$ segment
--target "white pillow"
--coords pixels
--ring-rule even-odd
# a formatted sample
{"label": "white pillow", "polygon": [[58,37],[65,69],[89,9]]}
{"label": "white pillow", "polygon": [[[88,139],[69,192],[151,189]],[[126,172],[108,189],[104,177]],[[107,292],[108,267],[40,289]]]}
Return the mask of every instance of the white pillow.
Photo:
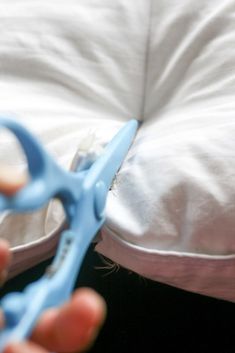
{"label": "white pillow", "polygon": [[[109,1],[61,1],[56,9],[52,0],[42,5],[36,0],[22,4],[15,1],[10,5],[6,0],[1,7],[0,65],[3,75],[0,85],[0,112],[16,115],[36,132],[53,155],[66,167],[70,166],[80,139],[94,129],[101,142],[107,142],[120,127],[122,122],[134,117],[145,120],[109,195],[107,207],[107,220],[96,248],[100,252],[125,267],[147,277],[188,290],[229,300],[235,301],[235,237],[234,232],[235,186],[235,140],[234,135],[235,51],[234,47],[235,33],[235,1],[204,0],[190,1],[164,0],[116,1],[111,6]],[[10,238],[16,255],[12,270],[12,275],[49,256],[55,247],[62,216],[59,209],[51,205],[37,216],[13,216],[2,219],[1,236]],[[7,148],[12,158],[16,152],[5,142],[0,148],[2,158]]]}
{"label": "white pillow", "polygon": [[[24,123],[39,137],[49,151],[63,166],[69,169],[80,142],[84,137],[95,132],[99,140],[104,143],[108,142],[121,126],[123,121],[139,116],[142,96],[142,84],[144,77],[145,42],[148,19],[145,3],[117,1],[110,6],[110,1],[70,0],[55,2],[50,0],[45,3],[35,0],[29,2],[9,1],[0,2],[0,115],[10,115]],[[10,271],[10,277],[53,254],[63,217],[60,209],[50,206],[35,215],[11,216],[2,215],[1,219],[0,236],[9,239],[14,253],[13,263]],[[23,157],[18,153],[9,136],[5,136],[0,146],[0,161],[24,167]]]}

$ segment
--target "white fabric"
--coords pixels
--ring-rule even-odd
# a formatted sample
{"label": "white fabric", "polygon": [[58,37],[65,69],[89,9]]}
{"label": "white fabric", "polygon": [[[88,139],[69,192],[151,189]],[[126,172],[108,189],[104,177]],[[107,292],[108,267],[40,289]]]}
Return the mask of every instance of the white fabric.
{"label": "white fabric", "polygon": [[[105,0],[64,0],[42,2],[38,0],[2,0],[0,6],[0,114],[14,115],[36,133],[47,148],[63,166],[69,169],[81,138],[94,131],[102,143],[107,142],[124,122],[133,117],[144,120],[135,142],[117,177],[107,202],[107,220],[96,248],[100,252],[118,263],[149,278],[192,291],[234,301],[235,297],[235,133],[234,113],[235,73],[235,1],[203,0],[152,0],[119,0],[112,2]],[[50,206],[36,215],[2,217],[0,235],[10,240],[15,254],[12,275],[49,256],[54,250],[63,216],[59,208]],[[11,164],[23,164],[21,156],[16,157],[12,143],[6,136],[0,146],[0,158]]]}

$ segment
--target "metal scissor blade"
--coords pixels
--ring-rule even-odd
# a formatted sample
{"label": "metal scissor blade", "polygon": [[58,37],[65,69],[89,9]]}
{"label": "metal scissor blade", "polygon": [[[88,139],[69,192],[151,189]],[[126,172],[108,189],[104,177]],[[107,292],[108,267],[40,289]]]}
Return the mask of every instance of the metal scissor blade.
{"label": "metal scissor blade", "polygon": [[108,144],[105,149],[103,154],[91,167],[87,176],[86,182],[88,186],[95,183],[96,180],[101,179],[105,184],[108,190],[112,183],[114,177],[117,172],[122,164],[125,157],[133,141],[139,126],[139,122],[133,119],[128,122],[124,126],[114,137]]}

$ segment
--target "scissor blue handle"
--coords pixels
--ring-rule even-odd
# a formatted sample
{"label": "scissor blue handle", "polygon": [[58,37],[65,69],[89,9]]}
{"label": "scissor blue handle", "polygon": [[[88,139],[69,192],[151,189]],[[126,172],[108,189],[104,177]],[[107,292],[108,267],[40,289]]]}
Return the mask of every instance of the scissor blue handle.
{"label": "scissor blue handle", "polygon": [[18,138],[27,157],[31,179],[28,185],[14,197],[1,196],[1,209],[12,209],[18,212],[39,208],[52,197],[59,196],[63,203],[69,221],[69,230],[63,232],[57,253],[53,262],[46,273],[42,278],[26,287],[23,293],[11,293],[5,296],[2,301],[2,306],[5,316],[6,325],[0,336],[0,350],[2,351],[9,341],[22,340],[29,336],[39,316],[46,308],[59,305],[69,298],[84,256],[89,245],[99,229],[104,222],[105,218],[104,212],[107,195],[113,180],[127,153],[136,133],[139,123],[135,120],[129,121],[117,134],[106,147],[103,153],[89,168],[76,173],[66,172],[56,164],[32,135],[21,125],[7,119],[0,119],[0,126],[10,129]]}
{"label": "scissor blue handle", "polygon": [[[27,160],[30,179],[27,185],[15,195],[11,197],[0,195],[0,211],[7,209],[13,210],[15,212],[32,211],[41,207],[53,197],[60,197],[65,205],[73,204],[79,197],[81,190],[81,182],[80,184],[81,175],[66,171],[57,164],[51,156],[47,153],[43,147],[31,133],[22,125],[13,120],[0,117],[0,128],[7,128],[16,136],[20,143],[25,154]],[[69,213],[69,207],[65,207],[65,211]],[[67,213],[67,218],[71,215]]]}

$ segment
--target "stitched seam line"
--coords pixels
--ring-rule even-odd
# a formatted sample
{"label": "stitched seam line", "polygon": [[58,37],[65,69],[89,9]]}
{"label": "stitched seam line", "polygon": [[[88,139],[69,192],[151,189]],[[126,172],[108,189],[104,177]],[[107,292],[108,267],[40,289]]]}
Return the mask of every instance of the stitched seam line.
{"label": "stitched seam line", "polygon": [[153,0],[150,0],[149,9],[149,17],[147,30],[146,37],[146,47],[145,52],[144,67],[143,69],[144,73],[143,77],[143,81],[142,88],[143,86],[142,95],[142,99],[140,109],[140,119],[143,121],[145,117],[146,94],[148,78],[148,65],[150,50],[151,27],[152,20],[152,16]]}

